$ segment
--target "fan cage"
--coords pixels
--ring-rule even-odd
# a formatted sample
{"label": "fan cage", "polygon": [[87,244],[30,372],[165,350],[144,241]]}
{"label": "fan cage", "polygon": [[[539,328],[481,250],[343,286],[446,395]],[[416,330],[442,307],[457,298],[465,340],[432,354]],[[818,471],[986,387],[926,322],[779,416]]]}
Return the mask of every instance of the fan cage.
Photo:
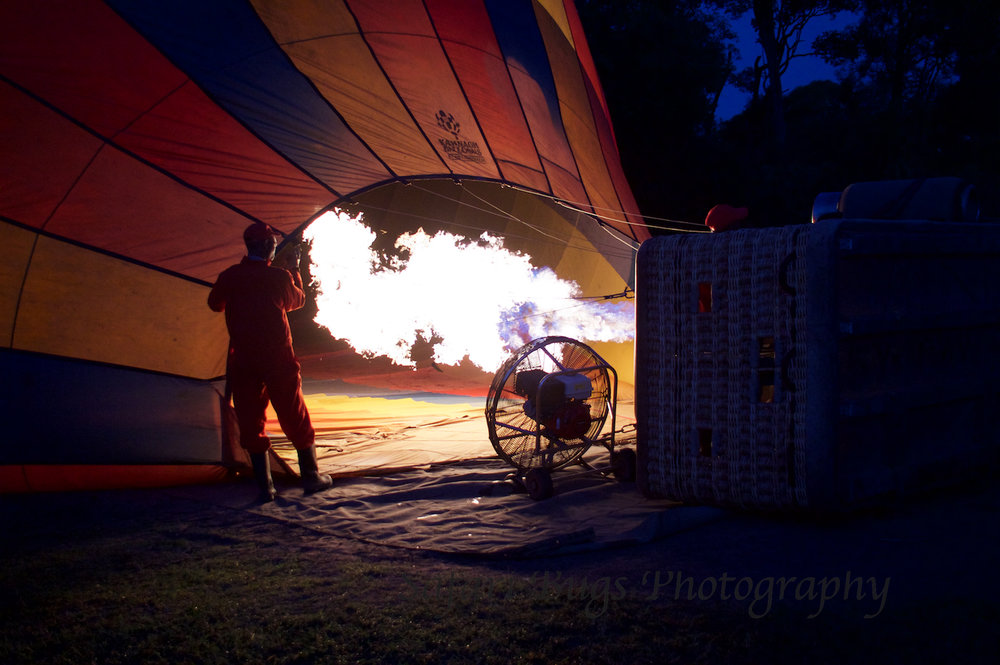
{"label": "fan cage", "polygon": [[[614,371],[594,350],[579,341],[565,337],[545,337],[529,342],[509,358],[495,375],[487,397],[486,415],[491,442],[498,455],[513,466],[522,471],[534,468],[558,469],[576,461],[600,438],[609,414],[614,418],[615,385],[612,379]],[[518,375],[531,370],[540,370],[547,375],[538,388],[539,394],[545,382],[561,375],[584,375],[589,380],[591,388],[589,397],[579,400],[589,408],[589,421],[583,433],[573,438],[563,438],[554,434],[551,428],[533,418],[525,409],[525,405],[533,396],[514,390]]]}

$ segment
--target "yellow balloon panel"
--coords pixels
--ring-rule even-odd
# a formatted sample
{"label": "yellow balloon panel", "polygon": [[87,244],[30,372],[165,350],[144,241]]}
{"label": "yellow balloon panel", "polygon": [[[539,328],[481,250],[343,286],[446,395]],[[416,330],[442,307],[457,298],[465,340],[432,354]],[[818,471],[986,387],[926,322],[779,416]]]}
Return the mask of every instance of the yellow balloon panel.
{"label": "yellow balloon panel", "polygon": [[576,229],[570,229],[570,240],[555,269],[558,275],[570,275],[580,287],[582,296],[597,297],[623,291],[626,284],[611,265],[589,242],[586,237]]}
{"label": "yellow balloon panel", "polygon": [[339,36],[323,40],[289,45],[284,47],[298,69],[309,76],[321,94],[333,104],[353,129],[387,164],[395,173],[426,172],[440,172],[444,167],[442,161],[432,149],[371,56],[361,37],[357,35]]}
{"label": "yellow balloon panel", "polygon": [[564,4],[564,0],[538,0],[535,9],[536,13],[543,9],[556,24],[559,28],[567,42],[573,44],[572,34],[566,14]]}
{"label": "yellow balloon panel", "polygon": [[608,170],[600,141],[597,132],[589,99],[582,76],[578,57],[564,33],[564,27],[543,20],[540,15],[539,23],[551,64],[554,81],[558,90],[564,128],[578,165],[580,176],[591,202],[596,208],[598,214],[613,216],[616,221],[624,221],[624,215]]}
{"label": "yellow balloon panel", "polygon": [[4,246],[5,254],[4,260],[0,262],[0,327],[0,343],[5,347],[10,347],[14,322],[21,289],[30,258],[32,248],[37,234],[12,225],[0,223],[0,246]]}
{"label": "yellow balloon panel", "polygon": [[346,207],[347,212],[363,211],[365,222],[375,229],[387,231],[393,240],[400,233],[422,228],[430,234],[443,230],[477,239],[484,231],[502,235],[506,249],[529,255],[536,267],[549,266],[562,278],[576,281],[587,295],[604,295],[623,291],[630,275],[635,253],[630,247],[614,239],[591,218],[528,192],[487,182],[467,181],[458,186],[451,181],[427,180],[405,185],[391,185],[357,196],[358,208]]}
{"label": "yellow balloon panel", "polygon": [[627,342],[587,342],[589,346],[615,370],[618,380],[618,398],[622,403],[634,399],[635,370],[634,363],[635,346],[633,341]]}
{"label": "yellow balloon panel", "polygon": [[224,373],[228,339],[223,316],[212,312],[206,305],[208,290],[205,286],[135,264],[42,236],[32,256],[15,320],[12,348],[143,369],[202,379],[212,378]]}
{"label": "yellow balloon panel", "polygon": [[322,36],[347,32],[357,32],[357,26],[350,12],[342,0],[297,0],[293,11],[289,11],[288,4],[285,0],[251,0],[251,3],[276,40],[282,43],[294,43],[317,39]]}
{"label": "yellow balloon panel", "polygon": [[[525,246],[513,246],[539,259],[538,264],[551,266],[563,279],[571,279],[581,285],[585,295],[603,295],[622,291],[629,278],[634,257],[633,249],[613,238],[590,217],[532,195],[522,194],[517,196],[511,209],[514,219],[507,225],[506,236],[525,238]],[[572,263],[562,263],[566,255],[576,256]]]}
{"label": "yellow balloon panel", "polygon": [[316,88],[338,111],[356,133],[397,173],[436,172],[443,168],[441,160],[432,149],[393,89],[359,33],[357,24],[342,2],[320,2],[316,0],[300,3],[295,7],[303,14],[290,15],[285,4],[258,0],[254,4],[264,22],[298,69],[311,79]]}

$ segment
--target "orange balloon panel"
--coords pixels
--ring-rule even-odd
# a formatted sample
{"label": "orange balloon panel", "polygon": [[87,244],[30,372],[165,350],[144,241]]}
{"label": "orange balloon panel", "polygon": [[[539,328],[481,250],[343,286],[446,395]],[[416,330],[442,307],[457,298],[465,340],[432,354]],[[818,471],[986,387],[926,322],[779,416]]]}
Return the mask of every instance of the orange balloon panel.
{"label": "orange balloon panel", "polygon": [[[572,0],[176,0],[40,0],[0,4],[0,238],[8,252],[0,276],[0,361],[16,368],[25,384],[37,385],[72,373],[74,395],[100,394],[107,386],[91,382],[136,380],[160,401],[171,402],[172,391],[150,376],[201,383],[223,375],[228,344],[223,318],[206,308],[207,291],[220,272],[243,256],[242,230],[260,220],[294,240],[319,214],[336,207],[364,211],[381,236],[403,227],[447,228],[473,238],[488,230],[593,296],[621,292],[632,280],[635,249],[648,235],[620,165],[609,114]],[[165,464],[192,437],[179,421],[170,420],[175,443],[162,442],[153,427],[119,437],[87,464],[135,464],[127,452],[136,438],[156,439]],[[43,392],[37,418],[59,420],[61,429],[85,431],[91,411],[44,403]],[[0,464],[27,463],[19,435],[0,443]],[[212,404],[216,392],[205,382],[201,391],[185,383],[198,404]],[[206,442],[191,464],[204,464],[214,445]],[[223,438],[220,415],[206,441]],[[17,419],[16,407],[4,402],[0,416]],[[62,464],[63,450],[41,463]],[[109,428],[121,420],[119,413],[102,421]],[[185,411],[163,404],[173,419]]]}
{"label": "orange balloon panel", "polygon": [[[0,223],[0,243],[5,249],[5,259],[0,264],[0,321],[14,322],[20,297],[20,293],[30,259],[33,246],[36,239],[36,233],[7,224]],[[11,325],[7,325],[0,332],[0,347],[10,347],[13,331]]]}
{"label": "orange balloon panel", "polygon": [[228,338],[222,316],[211,311],[206,304],[208,289],[177,277],[42,236],[37,241],[20,296],[20,302],[13,330],[12,348],[209,380],[224,373],[224,353]]}

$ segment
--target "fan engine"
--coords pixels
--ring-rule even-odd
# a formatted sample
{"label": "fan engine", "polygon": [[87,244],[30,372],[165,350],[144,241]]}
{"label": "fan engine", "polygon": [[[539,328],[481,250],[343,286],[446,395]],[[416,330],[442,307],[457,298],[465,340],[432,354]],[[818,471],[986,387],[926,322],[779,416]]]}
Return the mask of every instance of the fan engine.
{"label": "fan engine", "polygon": [[585,400],[589,399],[593,393],[592,383],[586,375],[574,372],[555,374],[551,374],[540,369],[531,369],[516,373],[514,379],[514,392],[525,398],[523,409],[528,416],[541,425],[552,435],[561,439],[576,439],[585,435],[591,424],[590,406]]}
{"label": "fan engine", "polygon": [[[575,462],[584,463],[579,459],[593,443],[602,443],[614,455],[615,402],[617,397],[617,376],[613,368],[588,346],[570,338],[553,336],[533,340],[520,349],[503,364],[494,377],[487,397],[486,414],[491,442],[498,455],[517,469],[517,478],[521,479],[533,498],[546,498],[552,491],[551,471]],[[610,431],[604,431],[610,415]]]}

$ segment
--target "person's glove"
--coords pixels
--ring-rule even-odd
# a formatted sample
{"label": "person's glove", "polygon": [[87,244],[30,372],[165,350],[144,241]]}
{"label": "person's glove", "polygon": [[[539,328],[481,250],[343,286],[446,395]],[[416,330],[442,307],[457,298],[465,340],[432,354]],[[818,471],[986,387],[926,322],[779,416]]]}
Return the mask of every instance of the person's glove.
{"label": "person's glove", "polygon": [[294,244],[285,248],[282,252],[276,263],[281,267],[291,270],[298,270],[300,265],[302,251],[301,244]]}

